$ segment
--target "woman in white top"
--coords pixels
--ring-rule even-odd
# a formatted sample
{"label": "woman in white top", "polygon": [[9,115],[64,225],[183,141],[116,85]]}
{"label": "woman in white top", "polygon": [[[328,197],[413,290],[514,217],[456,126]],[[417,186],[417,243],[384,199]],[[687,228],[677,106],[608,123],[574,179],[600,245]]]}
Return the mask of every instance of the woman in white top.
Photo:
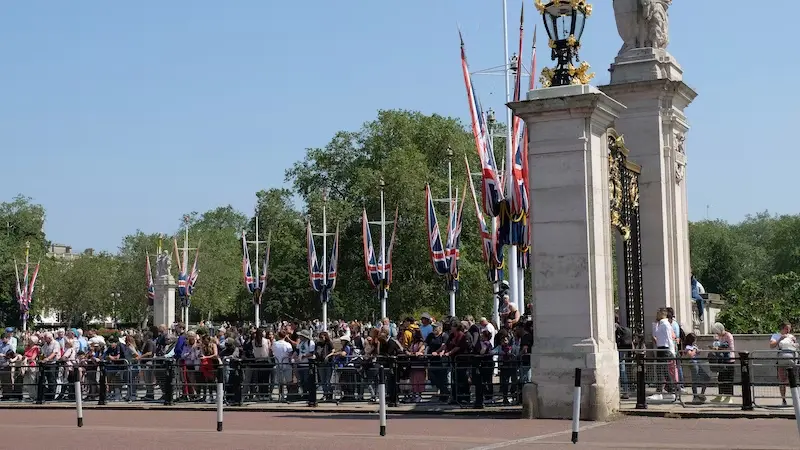
{"label": "woman in white top", "polygon": [[671,376],[670,364],[675,364],[676,349],[673,328],[667,318],[666,309],[660,308],[656,315],[656,321],[653,325],[653,338],[657,349],[656,356],[659,360],[656,365],[657,377],[658,384],[656,394],[650,397],[652,400],[659,400],[663,399],[662,392],[672,390],[674,381]]}
{"label": "woman in white top", "polygon": [[272,354],[270,343],[268,339],[264,336],[264,329],[258,328],[253,341],[253,352],[255,360],[255,386],[251,386],[251,393],[261,400],[267,400],[271,395],[271,390],[270,380],[272,371],[268,366],[268,360]]}

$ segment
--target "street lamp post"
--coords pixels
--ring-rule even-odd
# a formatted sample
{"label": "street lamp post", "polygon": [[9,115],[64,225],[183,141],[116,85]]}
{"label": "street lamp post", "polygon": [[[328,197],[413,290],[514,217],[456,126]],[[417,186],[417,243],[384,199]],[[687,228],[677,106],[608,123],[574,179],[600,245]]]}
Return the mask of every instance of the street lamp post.
{"label": "street lamp post", "polygon": [[381,298],[381,314],[382,318],[387,317],[388,291],[386,287],[387,280],[386,279],[386,251],[385,228],[386,221],[385,212],[385,182],[382,176],[379,181],[380,193],[380,197],[381,219],[380,223],[381,231],[381,266],[380,268],[382,276],[379,294]]}

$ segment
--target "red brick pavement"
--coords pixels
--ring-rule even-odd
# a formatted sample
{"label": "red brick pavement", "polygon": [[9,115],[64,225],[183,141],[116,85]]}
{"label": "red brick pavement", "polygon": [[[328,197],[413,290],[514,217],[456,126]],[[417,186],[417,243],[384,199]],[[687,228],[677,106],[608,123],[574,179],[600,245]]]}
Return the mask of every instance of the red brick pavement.
{"label": "red brick pavement", "polygon": [[323,449],[373,450],[408,449],[409,443],[439,450],[460,449],[482,450],[532,448],[561,449],[695,449],[734,450],[745,449],[794,450],[800,448],[800,441],[794,421],[781,419],[676,419],[631,417],[607,424],[584,424],[589,428],[581,432],[579,445],[570,444],[570,422],[440,416],[389,416],[387,437],[378,437],[378,421],[375,415],[344,415],[312,413],[276,413],[226,412],[223,432],[216,432],[216,413],[209,411],[148,411],[86,410],[84,428],[76,428],[74,410],[2,410],[0,416],[0,449],[138,449],[185,448],[194,450],[209,449],[259,449],[288,448],[292,450]]}

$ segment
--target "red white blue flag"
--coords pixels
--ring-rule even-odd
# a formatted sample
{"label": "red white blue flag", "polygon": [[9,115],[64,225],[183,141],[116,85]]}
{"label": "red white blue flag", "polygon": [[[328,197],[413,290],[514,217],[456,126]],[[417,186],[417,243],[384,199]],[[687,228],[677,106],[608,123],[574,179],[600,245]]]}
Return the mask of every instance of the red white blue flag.
{"label": "red white blue flag", "polygon": [[375,288],[380,286],[383,280],[383,272],[379,266],[379,262],[376,256],[373,244],[368,217],[367,218],[366,208],[362,212],[362,241],[364,253],[364,258],[366,275],[372,286]]}
{"label": "red white blue flag", "polygon": [[442,240],[437,218],[430,186],[426,185],[425,191],[426,203],[426,227],[428,234],[429,252],[434,272],[439,275],[445,275],[449,273],[447,250]]}
{"label": "red white blue flag", "polygon": [[263,295],[263,293],[266,289],[267,282],[268,278],[268,272],[270,256],[271,236],[271,231],[268,235],[266,252],[265,252],[262,270],[259,276],[258,288],[260,292],[259,295]]}
{"label": "red white blue flag", "polygon": [[393,223],[393,228],[387,252],[386,261],[387,259],[384,269],[386,281],[386,288],[388,289],[391,284],[393,280],[393,276],[392,255],[396,240],[396,236],[397,226],[399,214],[399,206],[397,206]]}
{"label": "red white blue flag", "polygon": [[314,242],[313,234],[310,222],[307,222],[307,242],[308,256],[307,254],[308,261],[309,273],[311,286],[314,291],[319,292],[323,290],[324,275],[322,272],[321,267],[318,260]]}
{"label": "red white blue flag", "polygon": [[326,288],[328,292],[333,290],[335,288],[337,277],[338,260],[339,240],[339,227],[337,223],[337,225],[335,236],[332,249],[328,267],[327,272]]}
{"label": "red white blue flag", "polygon": [[148,302],[148,306],[153,306],[155,298],[155,293],[154,284],[149,256],[149,253],[146,252],[146,297]]}
{"label": "red white blue flag", "polygon": [[257,287],[255,279],[253,275],[246,238],[246,233],[242,230],[242,235],[243,257],[242,262],[243,278],[245,287],[247,288],[249,293],[254,293]]}

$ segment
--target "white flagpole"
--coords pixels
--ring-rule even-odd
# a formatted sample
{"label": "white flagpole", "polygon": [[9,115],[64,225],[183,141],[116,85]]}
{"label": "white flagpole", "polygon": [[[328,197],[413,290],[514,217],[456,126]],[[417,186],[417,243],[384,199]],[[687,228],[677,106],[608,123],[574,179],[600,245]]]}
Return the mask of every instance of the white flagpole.
{"label": "white flagpole", "polygon": [[[514,157],[512,145],[512,131],[513,122],[512,113],[510,109],[506,106],[506,153],[505,158],[506,162],[505,167],[506,191],[508,195],[512,195],[513,189],[513,169]],[[513,245],[509,245],[507,258],[509,289],[510,301],[520,307],[519,302],[519,294],[517,268],[517,247]],[[509,64],[510,59],[508,48],[508,23],[507,0],[503,0],[503,13],[504,53],[506,64]],[[506,66],[504,74],[505,84],[506,102],[511,102],[510,66]]]}
{"label": "white flagpole", "polygon": [[386,288],[386,269],[385,271],[386,259],[385,225],[386,221],[385,214],[384,195],[385,183],[382,177],[380,183],[381,194],[380,195],[381,219],[381,265],[380,269],[382,274],[381,289],[380,296],[381,294],[381,312],[382,318],[388,317],[387,311],[388,291]]}
{"label": "white flagpole", "polygon": [[[259,220],[258,213],[256,213],[255,218],[255,247],[256,251],[255,262],[255,275],[256,285],[258,289],[260,284],[261,268],[259,264]],[[255,324],[257,328],[260,327],[260,305],[258,302],[254,302],[254,312]],[[261,295],[261,291],[259,291],[259,295]]]}
{"label": "white flagpole", "polygon": [[186,295],[187,305],[183,307],[183,321],[187,330],[189,326],[189,317],[188,294],[189,273],[188,270],[188,234],[189,230],[188,221],[188,216],[184,216],[185,230],[184,237],[183,260],[182,266],[187,278],[185,281],[185,291]]}
{"label": "white flagpole", "polygon": [[[448,218],[449,224],[452,224],[452,218],[456,208],[453,205],[452,173],[452,151],[449,150],[448,159],[448,206],[449,214]],[[448,293],[449,295],[449,312],[451,317],[455,317],[456,312],[455,303],[455,290],[451,288]],[[455,264],[457,260],[453,259],[451,263]],[[448,274],[449,279],[452,275]]]}
{"label": "white flagpole", "polygon": [[323,246],[322,264],[323,280],[322,289],[320,292],[322,303],[322,309],[323,331],[327,331],[328,320],[327,301],[326,294],[328,277],[327,270],[327,217],[326,212],[327,198],[327,194],[325,191],[323,194],[323,224],[322,222]]}

